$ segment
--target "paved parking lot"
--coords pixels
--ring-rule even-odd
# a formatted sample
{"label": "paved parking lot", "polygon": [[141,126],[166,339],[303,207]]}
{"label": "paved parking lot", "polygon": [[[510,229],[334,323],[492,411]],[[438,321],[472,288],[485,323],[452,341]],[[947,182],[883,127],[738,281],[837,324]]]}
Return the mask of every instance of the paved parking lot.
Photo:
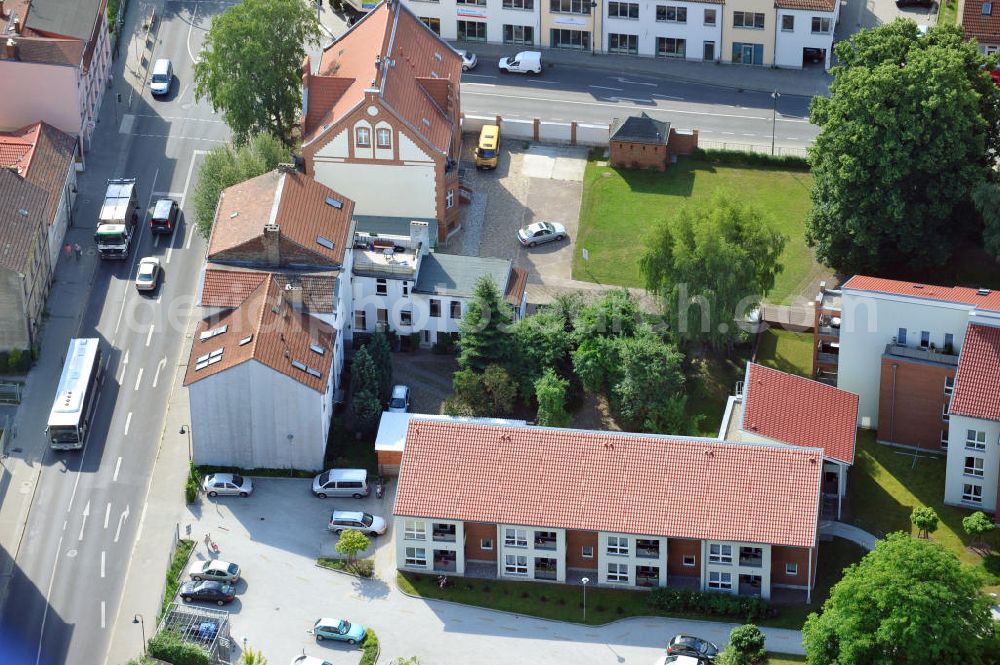
{"label": "paved parking lot", "polygon": [[410,412],[428,414],[442,414],[442,402],[452,393],[452,375],[458,368],[454,355],[437,354],[425,349],[421,349],[413,352],[399,352],[393,354],[393,382],[409,385],[411,392]]}
{"label": "paved parking lot", "polygon": [[[194,557],[203,559],[209,556],[203,540],[208,531],[220,547],[219,557],[242,565],[245,577],[238,587],[238,599],[227,608],[231,613],[231,634],[239,645],[245,637],[248,645],[261,650],[271,664],[283,665],[302,652],[323,658],[336,665],[356,665],[360,656],[359,648],[327,641],[318,644],[307,631],[320,616],[340,616],[373,628],[380,638],[383,664],[400,657],[418,656],[421,665],[501,665],[529,663],[536,665],[651,665],[661,653],[666,639],[679,632],[691,632],[724,643],[731,625],[649,618],[624,620],[601,628],[540,620],[459,605],[408,598],[396,589],[391,534],[392,483],[383,499],[318,500],[310,495],[308,479],[255,478],[255,493],[251,498],[202,498],[190,516],[191,537],[198,542]],[[316,567],[313,561],[333,548],[334,538],[325,528],[332,508],[364,508],[389,520],[389,533],[376,539],[374,550],[378,579],[362,580]],[[769,631],[768,647],[777,651],[802,653],[797,631]]]}
{"label": "paved parking lot", "polygon": [[889,23],[901,17],[910,19],[916,22],[930,27],[936,25],[938,8],[936,2],[931,8],[915,7],[896,8],[895,0],[848,0],[841,8],[841,13],[835,33],[835,40],[839,41],[847,39],[862,28],[871,28],[885,23]]}

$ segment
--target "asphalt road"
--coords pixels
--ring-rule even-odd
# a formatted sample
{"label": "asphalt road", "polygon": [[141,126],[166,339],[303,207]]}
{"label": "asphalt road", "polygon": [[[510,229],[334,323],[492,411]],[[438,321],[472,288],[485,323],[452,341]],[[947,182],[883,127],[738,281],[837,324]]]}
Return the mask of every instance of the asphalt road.
{"label": "asphalt road", "polygon": [[772,99],[769,93],[730,88],[643,73],[624,75],[604,70],[564,66],[545,70],[544,76],[533,77],[499,74],[483,63],[477,70],[463,74],[462,93],[462,108],[465,114],[556,121],[607,124],[614,118],[643,111],[671,122],[682,128],[698,128],[701,136],[708,141],[761,144],[770,142],[773,123],[776,145],[803,148],[811,144],[819,129],[808,122],[808,107],[811,97],[783,93],[778,99],[772,124]]}
{"label": "asphalt road", "polygon": [[[101,262],[97,267],[79,335],[101,337],[108,366],[87,447],[83,453],[48,452],[43,459],[43,469],[0,623],[21,642],[16,654],[5,654],[5,665],[92,665],[103,662],[111,626],[120,610],[119,601],[132,547],[142,520],[146,495],[186,322],[193,301],[205,244],[188,220],[195,173],[204,152],[228,137],[228,129],[205,103],[195,104],[191,87],[192,53],[197,53],[208,15],[223,11],[223,3],[166,2],[153,57],[171,57],[177,75],[170,96],[154,101],[146,90],[136,91],[129,110],[127,90],[117,111],[114,93],[106,95],[100,128],[88,162],[88,179],[137,176],[145,219],[127,262]],[[166,195],[182,203],[183,220],[173,236],[152,237],[147,226],[153,200]],[[165,269],[165,281],[150,295],[139,295],[132,283],[139,257],[158,256]],[[92,226],[103,197],[103,186],[80,192],[74,215],[76,225]],[[48,408],[18,413],[23,445],[35,445],[27,433],[43,431]],[[134,4],[131,13],[140,13],[142,8]]]}

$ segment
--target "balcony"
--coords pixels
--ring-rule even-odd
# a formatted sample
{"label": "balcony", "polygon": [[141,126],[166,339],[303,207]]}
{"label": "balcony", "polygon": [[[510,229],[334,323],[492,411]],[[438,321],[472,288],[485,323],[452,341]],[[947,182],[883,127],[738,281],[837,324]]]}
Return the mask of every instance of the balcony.
{"label": "balcony", "polygon": [[548,558],[535,558],[534,579],[539,580],[553,581],[557,580],[557,564],[556,559]]}
{"label": "balcony", "polygon": [[456,542],[456,530],[454,525],[438,524],[434,524],[432,531],[432,540],[436,542]]}
{"label": "balcony", "polygon": [[826,352],[818,352],[816,361],[818,365],[835,366],[839,365],[839,354]]}
{"label": "balcony", "polygon": [[959,358],[957,354],[951,353],[947,353],[942,349],[931,347],[914,347],[893,343],[889,343],[885,349],[885,355],[889,355],[897,357],[935,363],[953,367],[957,367]]}
{"label": "balcony", "polygon": [[840,328],[838,327],[820,325],[817,331],[818,335],[821,336],[839,338],[840,334]]}
{"label": "balcony", "polygon": [[638,540],[636,547],[636,558],[643,558],[658,559],[660,556],[660,546],[658,541],[652,541]]}
{"label": "balcony", "polygon": [[762,567],[763,561],[762,551],[754,550],[756,551],[741,551],[739,557],[739,566],[746,567]]}
{"label": "balcony", "polygon": [[453,573],[457,571],[457,557],[456,552],[449,550],[434,550],[433,555],[433,571],[443,573]]}
{"label": "balcony", "polygon": [[660,583],[660,579],[659,568],[655,567],[637,566],[636,571],[636,585],[642,587],[657,587]]}
{"label": "balcony", "polygon": [[557,540],[555,532],[536,532],[534,538],[534,549],[543,550],[551,550],[553,551],[557,549]]}

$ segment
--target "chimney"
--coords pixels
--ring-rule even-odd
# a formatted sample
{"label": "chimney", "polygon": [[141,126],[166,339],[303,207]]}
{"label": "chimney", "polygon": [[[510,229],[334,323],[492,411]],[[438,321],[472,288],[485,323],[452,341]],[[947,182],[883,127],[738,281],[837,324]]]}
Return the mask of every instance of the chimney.
{"label": "chimney", "polygon": [[12,38],[8,38],[5,43],[3,53],[3,59],[14,60],[18,59],[18,48],[17,41]]}
{"label": "chimney", "polygon": [[21,22],[20,18],[14,18],[13,23],[14,32],[19,35],[20,35],[22,31]]}
{"label": "chimney", "polygon": [[423,255],[428,253],[430,249],[430,245],[429,226],[427,222],[417,221],[410,221],[410,235],[411,241],[415,250],[419,247],[419,253]]}
{"label": "chimney", "polygon": [[5,6],[4,0],[0,0],[0,18],[6,18]]}
{"label": "chimney", "polygon": [[264,260],[268,266],[275,267],[280,265],[280,227],[276,224],[264,224],[262,240],[265,255]]}
{"label": "chimney", "polygon": [[295,311],[303,311],[303,288],[301,284],[297,283],[296,284],[290,283],[285,286],[285,296],[288,302]]}

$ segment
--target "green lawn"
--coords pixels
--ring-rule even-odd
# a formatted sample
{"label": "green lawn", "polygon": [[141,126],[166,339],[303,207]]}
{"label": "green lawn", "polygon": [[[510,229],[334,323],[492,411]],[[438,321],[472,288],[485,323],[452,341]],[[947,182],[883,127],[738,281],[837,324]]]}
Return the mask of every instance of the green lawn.
{"label": "green lawn", "polygon": [[794,665],[807,662],[805,656],[785,654],[769,653],[767,664],[770,665]]}
{"label": "green lawn", "polygon": [[958,16],[958,0],[940,0],[939,5],[938,25],[952,25],[956,24]]}
{"label": "green lawn", "polygon": [[985,559],[979,554],[967,548],[970,538],[963,532],[961,520],[972,511],[943,504],[945,465],[945,458],[922,454],[916,457],[908,452],[876,443],[874,432],[859,429],[855,464],[848,481],[848,507],[852,522],[878,536],[894,531],[901,531],[917,535],[909,519],[912,508],[921,505],[932,506],[941,519],[939,528],[931,537],[951,551],[961,560],[980,569],[984,576],[984,583],[989,591],[1000,591],[1000,553],[995,549]]}
{"label": "green lawn", "polygon": [[813,334],[796,332],[771,328],[760,334],[758,344],[756,360],[759,364],[789,373],[807,377],[812,377],[812,366]]}
{"label": "green lawn", "polygon": [[776,228],[789,237],[782,258],[784,268],[767,300],[780,304],[798,292],[816,267],[814,253],[804,242],[804,218],[810,206],[811,175],[805,171],[722,165],[683,157],[665,172],[619,170],[590,161],[586,169],[577,246],[588,250],[589,260],[584,264],[580,251],[574,256],[573,278],[626,286],[644,286],[638,265],[645,237],[659,223],[670,220],[680,206],[704,204],[717,190],[726,189],[753,203],[769,214]]}

